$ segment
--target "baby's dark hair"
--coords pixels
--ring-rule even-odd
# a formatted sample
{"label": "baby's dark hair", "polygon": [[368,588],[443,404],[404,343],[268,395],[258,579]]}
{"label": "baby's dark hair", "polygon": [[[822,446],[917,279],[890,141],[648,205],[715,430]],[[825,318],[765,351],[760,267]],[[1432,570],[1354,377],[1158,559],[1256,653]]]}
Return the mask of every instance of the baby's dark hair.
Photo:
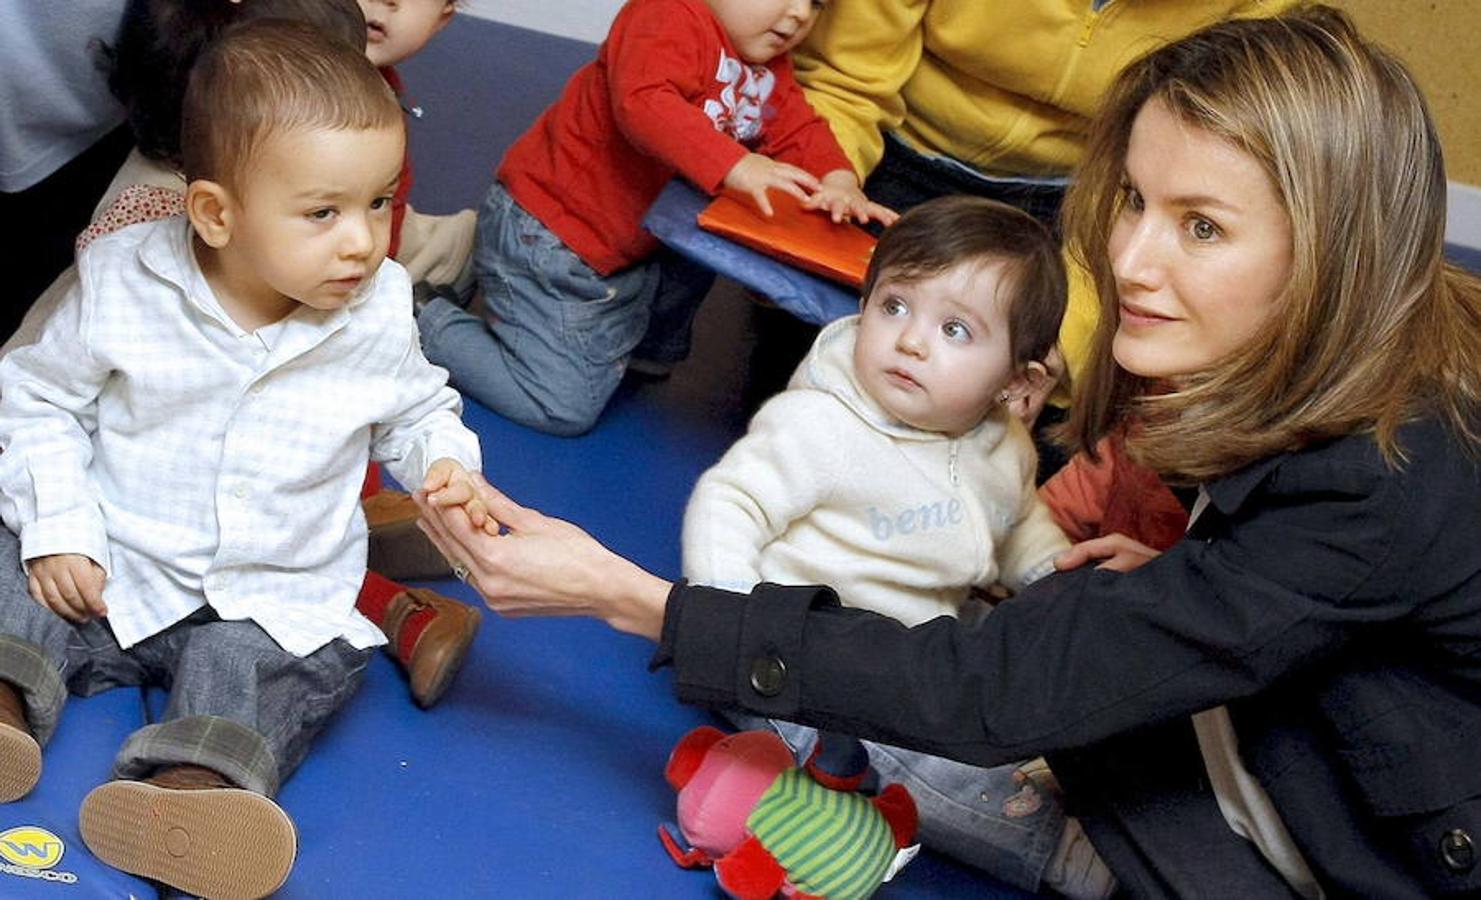
{"label": "baby's dark hair", "polygon": [[881,279],[912,281],[933,276],[965,263],[1004,261],[1011,295],[1004,298],[1013,364],[1019,366],[1045,359],[1056,342],[1067,301],[1067,277],[1057,242],[1048,230],[1029,214],[1005,203],[964,195],[935,198],[909,210],[882,233],[869,264],[862,291],[866,304]]}
{"label": "baby's dark hair", "polygon": [[322,31],[305,23],[276,19],[264,19],[231,27],[203,51],[191,73],[182,108],[181,149],[186,181],[208,179],[236,188],[265,141],[274,136],[304,130],[364,130],[404,126],[401,108],[391,88],[363,52],[342,41],[324,39]]}
{"label": "baby's dark hair", "polygon": [[115,45],[105,49],[103,62],[109,73],[109,88],[127,111],[128,123],[142,155],[178,168],[182,165],[180,138],[182,105],[189,73],[203,49],[231,25],[268,18],[302,21],[363,51],[366,37],[365,19],[357,0],[250,0],[237,4],[222,0],[130,0],[125,10]]}

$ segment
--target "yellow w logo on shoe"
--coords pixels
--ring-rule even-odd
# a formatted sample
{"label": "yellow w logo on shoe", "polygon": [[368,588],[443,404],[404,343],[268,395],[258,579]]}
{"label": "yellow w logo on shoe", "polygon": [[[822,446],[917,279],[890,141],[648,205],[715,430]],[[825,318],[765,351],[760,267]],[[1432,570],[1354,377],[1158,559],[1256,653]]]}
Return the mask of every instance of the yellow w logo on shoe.
{"label": "yellow w logo on shoe", "polygon": [[34,826],[20,826],[0,833],[0,857],[15,865],[38,869],[50,869],[59,863],[65,850],[65,846],[61,839],[47,830]]}

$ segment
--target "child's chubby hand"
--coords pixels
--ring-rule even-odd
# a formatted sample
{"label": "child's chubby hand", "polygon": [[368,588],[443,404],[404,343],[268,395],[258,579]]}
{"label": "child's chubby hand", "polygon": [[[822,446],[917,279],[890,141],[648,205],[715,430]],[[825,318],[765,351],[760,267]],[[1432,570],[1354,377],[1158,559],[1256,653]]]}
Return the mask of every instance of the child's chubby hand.
{"label": "child's chubby hand", "polygon": [[432,463],[423,482],[421,491],[433,506],[442,507],[462,506],[474,525],[481,528],[488,517],[486,508],[478,497],[471,474],[458,462],[450,458],[440,458]]}
{"label": "child's chubby hand", "polygon": [[810,173],[796,166],[775,160],[762,154],[748,153],[728,172],[723,182],[725,188],[748,194],[762,213],[769,217],[774,213],[767,194],[768,189],[774,188],[791,194],[804,202],[821,187],[821,182]]}
{"label": "child's chubby hand", "polygon": [[70,622],[80,624],[92,618],[107,616],[107,609],[102,598],[106,575],[102,567],[88,557],[80,554],[57,554],[32,558],[27,563],[29,592],[38,603]]}
{"label": "child's chubby hand", "polygon": [[884,226],[892,224],[899,217],[897,212],[869,200],[863,192],[858,179],[851,170],[837,169],[824,175],[817,189],[803,203],[805,209],[826,211],[834,223],[850,221],[860,224],[873,220]]}

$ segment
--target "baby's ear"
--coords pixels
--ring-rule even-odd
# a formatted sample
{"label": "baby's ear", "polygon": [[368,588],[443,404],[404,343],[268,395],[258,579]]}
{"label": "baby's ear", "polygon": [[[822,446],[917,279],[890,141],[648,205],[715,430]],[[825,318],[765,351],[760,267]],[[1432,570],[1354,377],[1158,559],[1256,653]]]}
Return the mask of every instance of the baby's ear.
{"label": "baby's ear", "polygon": [[190,183],[187,188],[185,204],[187,215],[200,239],[214,249],[221,249],[229,243],[234,222],[235,214],[231,193],[218,182],[200,179]]}
{"label": "baby's ear", "polygon": [[1031,428],[1059,379],[1044,363],[1035,361],[1027,364],[1009,380],[1002,393],[1004,403],[1010,413]]}
{"label": "baby's ear", "polygon": [[1054,388],[1057,380],[1042,362],[1034,361],[1027,364],[1011,377],[1006,387],[1006,392],[1014,399],[1046,393]]}

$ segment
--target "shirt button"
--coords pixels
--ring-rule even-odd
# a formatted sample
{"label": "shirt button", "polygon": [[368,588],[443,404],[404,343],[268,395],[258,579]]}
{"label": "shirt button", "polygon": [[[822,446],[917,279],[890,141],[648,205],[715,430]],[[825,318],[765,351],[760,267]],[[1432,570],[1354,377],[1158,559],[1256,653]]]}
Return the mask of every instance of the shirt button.
{"label": "shirt button", "polygon": [[1457,828],[1448,832],[1441,837],[1439,845],[1441,856],[1447,869],[1455,873],[1467,873],[1474,867],[1476,860],[1475,848],[1471,837],[1467,831]]}
{"label": "shirt button", "polygon": [[244,500],[250,498],[252,491],[247,485],[239,485],[234,489],[233,493],[236,498]]}
{"label": "shirt button", "polygon": [[786,679],[786,667],[782,660],[775,656],[769,655],[756,658],[751,666],[750,683],[753,689],[763,697],[775,697],[781,693]]}

